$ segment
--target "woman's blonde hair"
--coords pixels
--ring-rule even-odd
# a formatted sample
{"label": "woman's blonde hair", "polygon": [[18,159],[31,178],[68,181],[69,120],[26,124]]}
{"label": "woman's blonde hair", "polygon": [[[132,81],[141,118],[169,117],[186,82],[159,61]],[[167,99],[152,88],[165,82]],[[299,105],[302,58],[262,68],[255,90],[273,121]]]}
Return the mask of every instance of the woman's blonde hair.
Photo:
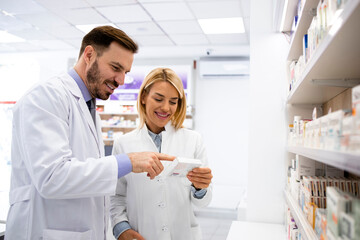
{"label": "woman's blonde hair", "polygon": [[172,69],[166,68],[156,68],[151,71],[145,78],[140,88],[139,93],[137,100],[137,106],[139,114],[140,120],[139,128],[143,127],[146,121],[146,113],[145,104],[141,103],[144,96],[149,93],[151,88],[154,83],[160,81],[164,81],[168,82],[173,86],[174,86],[177,91],[179,95],[178,104],[176,111],[171,120],[173,126],[177,129],[183,127],[183,123],[186,117],[186,98],[182,82],[180,78]]}

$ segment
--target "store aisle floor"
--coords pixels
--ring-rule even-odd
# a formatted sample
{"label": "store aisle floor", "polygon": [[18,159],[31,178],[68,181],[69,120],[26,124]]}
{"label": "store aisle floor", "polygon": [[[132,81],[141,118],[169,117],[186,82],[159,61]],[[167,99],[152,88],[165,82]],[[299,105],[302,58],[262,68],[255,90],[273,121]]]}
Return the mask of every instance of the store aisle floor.
{"label": "store aisle floor", "polygon": [[203,240],[226,240],[231,224],[233,220],[226,218],[203,217],[197,217],[198,220],[202,231],[203,236]]}

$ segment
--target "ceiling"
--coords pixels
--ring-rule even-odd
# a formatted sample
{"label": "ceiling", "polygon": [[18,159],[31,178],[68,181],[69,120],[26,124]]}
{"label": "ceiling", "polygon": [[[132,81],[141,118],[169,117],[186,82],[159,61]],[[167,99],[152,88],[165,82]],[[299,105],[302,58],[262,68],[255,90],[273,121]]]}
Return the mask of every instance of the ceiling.
{"label": "ceiling", "polygon": [[[0,29],[25,39],[25,42],[11,43],[0,43],[0,53],[64,50],[78,50],[84,33],[76,28],[75,25],[88,24],[104,24],[111,23],[123,30],[135,40],[140,46],[140,53],[154,55],[169,52],[179,55],[188,53],[192,54],[237,55],[243,55],[249,50],[249,28],[250,0],[226,0],[222,1],[216,0],[0,0]],[[234,34],[204,34],[196,19],[219,18],[229,18],[231,17],[243,17],[246,32]]]}

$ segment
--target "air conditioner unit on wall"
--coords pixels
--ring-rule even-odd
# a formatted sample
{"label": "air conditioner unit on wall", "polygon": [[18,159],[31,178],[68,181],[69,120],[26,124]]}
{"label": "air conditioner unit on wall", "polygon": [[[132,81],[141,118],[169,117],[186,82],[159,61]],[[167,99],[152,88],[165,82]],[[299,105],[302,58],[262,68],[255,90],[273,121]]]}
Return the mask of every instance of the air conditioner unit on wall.
{"label": "air conditioner unit on wall", "polygon": [[199,61],[199,70],[201,78],[230,77],[238,78],[241,77],[249,77],[249,57],[201,57]]}

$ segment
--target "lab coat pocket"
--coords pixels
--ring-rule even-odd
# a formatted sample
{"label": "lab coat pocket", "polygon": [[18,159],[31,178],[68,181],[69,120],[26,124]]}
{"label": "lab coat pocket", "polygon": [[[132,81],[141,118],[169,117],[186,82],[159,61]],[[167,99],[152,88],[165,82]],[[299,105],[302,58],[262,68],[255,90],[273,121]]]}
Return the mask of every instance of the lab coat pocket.
{"label": "lab coat pocket", "polygon": [[49,229],[45,229],[44,231],[43,229],[43,240],[61,240],[65,239],[78,240],[91,240],[92,231],[90,230],[83,232],[64,231],[58,230]]}

